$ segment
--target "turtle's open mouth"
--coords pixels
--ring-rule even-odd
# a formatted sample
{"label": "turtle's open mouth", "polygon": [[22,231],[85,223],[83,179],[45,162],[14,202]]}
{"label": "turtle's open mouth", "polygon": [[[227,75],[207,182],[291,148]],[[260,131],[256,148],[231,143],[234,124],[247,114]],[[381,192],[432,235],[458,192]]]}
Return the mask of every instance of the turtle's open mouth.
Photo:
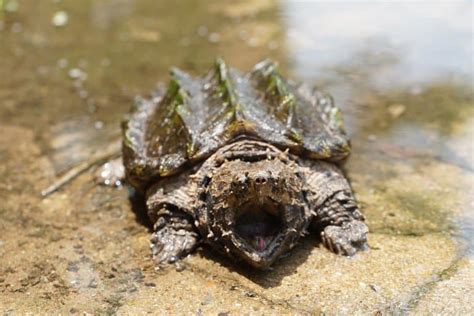
{"label": "turtle's open mouth", "polygon": [[236,215],[235,226],[235,233],[249,246],[258,252],[264,252],[272,243],[283,229],[283,223],[281,218],[283,209],[283,206],[280,205],[269,199],[264,199],[262,202],[253,202],[255,201],[244,203],[241,207]]}

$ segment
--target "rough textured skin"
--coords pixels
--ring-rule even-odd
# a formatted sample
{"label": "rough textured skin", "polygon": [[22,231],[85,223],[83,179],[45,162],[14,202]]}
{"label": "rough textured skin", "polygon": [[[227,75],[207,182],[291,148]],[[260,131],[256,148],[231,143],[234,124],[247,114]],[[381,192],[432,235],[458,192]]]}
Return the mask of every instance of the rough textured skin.
{"label": "rough textured skin", "polygon": [[206,243],[221,252],[258,268],[265,269],[296,244],[299,238],[311,227],[320,233],[323,243],[334,253],[353,256],[357,251],[366,249],[368,231],[348,183],[340,169],[335,163],[349,155],[349,143],[346,137],[338,109],[334,106],[330,97],[318,91],[288,82],[279,75],[276,65],[268,61],[260,63],[246,76],[218,61],[215,68],[206,77],[194,79],[178,70],[172,70],[173,79],[167,92],[158,93],[152,100],[138,100],[128,121],[124,123],[123,157],[127,181],[146,195],[148,215],[155,224],[152,240],[152,255],[158,266],[173,263],[192,252],[199,243]]}

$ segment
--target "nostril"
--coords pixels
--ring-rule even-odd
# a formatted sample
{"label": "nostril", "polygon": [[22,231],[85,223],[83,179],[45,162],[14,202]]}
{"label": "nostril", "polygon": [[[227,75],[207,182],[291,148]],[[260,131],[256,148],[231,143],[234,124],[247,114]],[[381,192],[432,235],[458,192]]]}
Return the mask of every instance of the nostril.
{"label": "nostril", "polygon": [[259,176],[255,178],[255,183],[258,185],[262,185],[266,183],[267,181],[267,179],[266,178],[262,176]]}

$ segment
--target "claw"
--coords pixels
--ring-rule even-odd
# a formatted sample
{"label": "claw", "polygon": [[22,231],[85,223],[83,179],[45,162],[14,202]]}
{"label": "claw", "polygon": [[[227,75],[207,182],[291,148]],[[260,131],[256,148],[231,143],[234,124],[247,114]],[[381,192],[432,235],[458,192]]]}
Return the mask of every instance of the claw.
{"label": "claw", "polygon": [[367,249],[367,236],[368,230],[366,225],[362,222],[358,221],[350,222],[342,226],[327,226],[321,234],[321,237],[324,245],[331,251],[337,254],[348,256],[352,256],[358,252],[356,251]]}
{"label": "claw", "polygon": [[152,234],[151,239],[151,248],[153,259],[157,265],[161,268],[171,264],[175,264],[182,258],[189,254],[195,247],[198,241],[198,235],[192,230],[185,230],[181,228],[175,229],[172,223],[169,222]]}

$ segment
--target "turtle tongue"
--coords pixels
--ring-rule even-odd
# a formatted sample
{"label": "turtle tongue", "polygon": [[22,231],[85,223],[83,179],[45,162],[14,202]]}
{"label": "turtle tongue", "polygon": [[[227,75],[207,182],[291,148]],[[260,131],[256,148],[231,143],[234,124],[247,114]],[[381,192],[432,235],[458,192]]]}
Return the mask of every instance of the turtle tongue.
{"label": "turtle tongue", "polygon": [[258,251],[263,251],[266,247],[266,243],[265,239],[261,236],[256,236],[256,247]]}

